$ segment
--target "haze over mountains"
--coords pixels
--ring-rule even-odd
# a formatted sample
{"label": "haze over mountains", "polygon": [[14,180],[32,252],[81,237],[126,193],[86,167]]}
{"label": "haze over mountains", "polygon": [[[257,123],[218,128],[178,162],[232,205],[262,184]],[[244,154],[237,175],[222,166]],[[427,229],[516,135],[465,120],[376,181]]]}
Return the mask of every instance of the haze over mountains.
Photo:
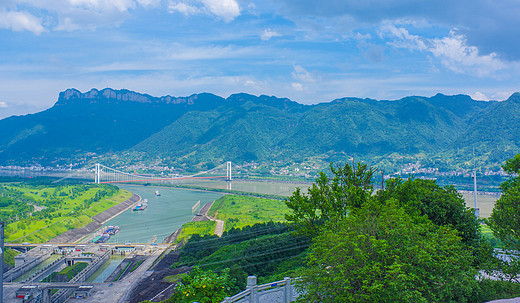
{"label": "haze over mountains", "polygon": [[10,117],[0,120],[0,164],[71,163],[82,157],[117,155],[122,158],[142,161],[153,160],[169,165],[213,165],[228,160],[236,162],[258,162],[284,160],[300,161],[313,156],[324,161],[347,160],[352,156],[384,166],[395,167],[406,162],[420,161],[425,165],[447,169],[465,167],[473,157],[473,148],[480,165],[494,167],[517,152],[520,145],[520,94],[516,93],[503,102],[490,102],[476,101],[465,95],[448,96],[439,94],[429,98],[412,96],[393,101],[380,101],[369,99],[345,98],[315,105],[305,105],[283,98],[237,94],[224,98],[208,93],[195,94],[188,97],[156,97],[127,90],[113,90],[108,88],[99,91],[94,89],[84,94],[72,88],[62,92],[53,108],[34,114]]}

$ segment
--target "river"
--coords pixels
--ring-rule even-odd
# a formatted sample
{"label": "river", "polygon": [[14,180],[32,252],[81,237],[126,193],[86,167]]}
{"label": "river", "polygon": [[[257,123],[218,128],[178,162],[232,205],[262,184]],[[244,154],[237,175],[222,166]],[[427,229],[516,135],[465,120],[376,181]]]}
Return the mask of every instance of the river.
{"label": "river", "polygon": [[[137,243],[149,243],[155,235],[157,238],[157,243],[161,243],[164,239],[187,222],[193,218],[192,208],[200,199],[200,205],[214,201],[223,195],[219,193],[152,186],[128,185],[117,185],[120,187],[139,195],[144,199],[148,199],[148,207],[142,211],[134,211],[130,208],[104,224],[106,225],[120,226],[120,232],[110,238],[108,243],[124,243],[128,242]],[[160,196],[155,195],[156,190],[160,192]]]}

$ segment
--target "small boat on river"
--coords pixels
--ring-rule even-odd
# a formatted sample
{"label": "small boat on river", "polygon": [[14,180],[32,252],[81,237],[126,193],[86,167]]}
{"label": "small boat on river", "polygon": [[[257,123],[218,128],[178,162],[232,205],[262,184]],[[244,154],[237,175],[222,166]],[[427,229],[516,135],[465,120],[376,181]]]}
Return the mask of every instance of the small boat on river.
{"label": "small boat on river", "polygon": [[134,211],[142,211],[146,209],[148,205],[148,200],[146,199],[145,198],[143,202],[138,204],[133,210]]}

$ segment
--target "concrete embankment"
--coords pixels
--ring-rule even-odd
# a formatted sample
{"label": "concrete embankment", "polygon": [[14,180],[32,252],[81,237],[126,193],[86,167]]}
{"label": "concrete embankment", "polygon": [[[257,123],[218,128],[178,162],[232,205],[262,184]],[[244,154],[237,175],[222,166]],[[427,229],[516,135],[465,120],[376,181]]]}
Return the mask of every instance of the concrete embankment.
{"label": "concrete embankment", "polygon": [[[210,220],[207,215],[208,212],[212,205],[213,205],[214,201],[208,203],[206,203],[192,219],[190,222],[205,221],[206,221]],[[174,243],[177,237],[180,233],[182,228],[180,228],[170,235],[164,239],[162,243],[165,244],[170,243]]]}
{"label": "concrete embankment", "polygon": [[132,197],[112,207],[93,217],[93,221],[87,225],[81,228],[70,230],[48,241],[48,243],[74,243],[78,241],[84,237],[94,232],[98,229],[102,227],[102,225],[111,219],[134,205],[142,199],[139,195],[133,194]]}

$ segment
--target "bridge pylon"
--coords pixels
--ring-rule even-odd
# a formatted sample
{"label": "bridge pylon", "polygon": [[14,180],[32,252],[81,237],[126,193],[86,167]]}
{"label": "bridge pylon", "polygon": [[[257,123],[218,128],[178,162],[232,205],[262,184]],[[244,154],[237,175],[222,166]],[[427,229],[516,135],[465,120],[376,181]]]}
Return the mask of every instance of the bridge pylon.
{"label": "bridge pylon", "polygon": [[102,181],[100,181],[101,177],[101,165],[98,163],[96,163],[95,168],[95,183],[98,184]]}
{"label": "bridge pylon", "polygon": [[226,164],[226,181],[232,181],[232,163],[231,161],[227,161]]}

